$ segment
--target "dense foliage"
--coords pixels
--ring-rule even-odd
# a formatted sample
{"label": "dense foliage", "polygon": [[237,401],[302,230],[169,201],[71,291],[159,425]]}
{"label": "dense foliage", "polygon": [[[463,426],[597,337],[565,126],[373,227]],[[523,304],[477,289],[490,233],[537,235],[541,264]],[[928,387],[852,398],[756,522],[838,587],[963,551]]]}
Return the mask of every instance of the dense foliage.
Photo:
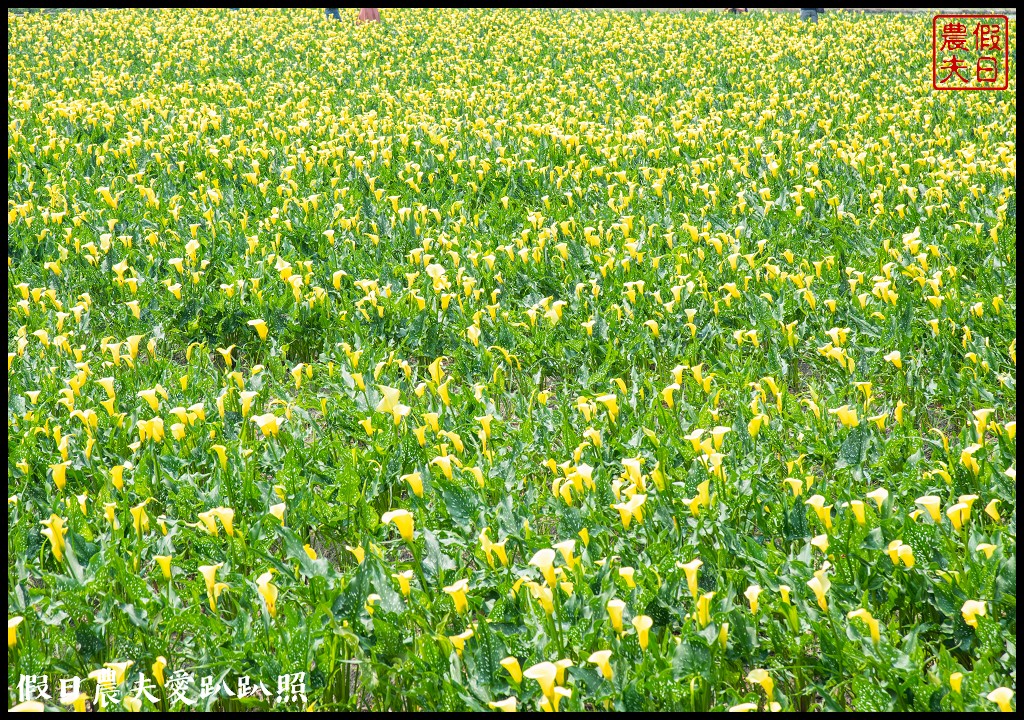
{"label": "dense foliage", "polygon": [[[213,691],[196,708],[272,707],[280,675],[304,672],[305,704],[324,709],[746,709],[971,710],[1010,707],[1015,681],[1015,92],[931,91],[931,16],[829,14],[810,26],[790,14],[725,15],[510,11],[385,11],[382,23],[325,22],[322,11],[123,11],[8,15],[8,705],[18,704],[24,676],[48,676],[55,707],[59,679],[77,676],[91,706],[105,665],[117,675],[107,700],[131,708],[183,708],[182,680],[211,675],[233,691],[243,675],[271,691],[242,699]],[[156,702],[135,693],[147,679]]]}

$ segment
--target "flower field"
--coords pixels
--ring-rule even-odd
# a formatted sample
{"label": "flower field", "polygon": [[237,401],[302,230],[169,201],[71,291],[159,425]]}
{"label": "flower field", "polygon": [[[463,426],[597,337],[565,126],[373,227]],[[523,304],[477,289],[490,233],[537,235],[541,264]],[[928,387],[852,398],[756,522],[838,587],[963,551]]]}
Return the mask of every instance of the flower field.
{"label": "flower field", "polygon": [[116,710],[368,709],[377,710],[1012,710],[1015,706],[1016,93],[938,92],[931,89],[931,16],[826,14],[816,26],[782,14],[386,10],[380,23],[329,22],[314,10],[166,10],[8,14],[8,706]]}

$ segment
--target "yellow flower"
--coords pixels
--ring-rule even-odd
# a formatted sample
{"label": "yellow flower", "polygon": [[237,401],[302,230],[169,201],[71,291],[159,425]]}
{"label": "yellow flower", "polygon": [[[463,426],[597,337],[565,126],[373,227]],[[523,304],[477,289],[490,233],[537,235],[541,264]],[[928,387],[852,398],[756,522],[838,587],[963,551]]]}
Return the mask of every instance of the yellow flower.
{"label": "yellow flower", "polygon": [[831,529],[832,525],[831,511],[832,505],[825,506],[825,497],[816,494],[805,501],[805,505],[810,506],[815,512],[820,523],[825,526],[826,530]]}
{"label": "yellow flower", "polygon": [[708,592],[701,595],[697,601],[697,620],[700,627],[705,627],[710,623],[711,611],[711,601],[716,593]]}
{"label": "yellow flower", "polygon": [[165,682],[164,671],[167,665],[167,659],[163,656],[158,656],[151,667],[153,675],[159,687],[164,687]]}
{"label": "yellow flower", "polygon": [[232,345],[227,348],[216,348],[217,352],[221,355],[227,367],[231,368],[233,364],[232,353],[236,346]]}
{"label": "yellow flower", "polygon": [[774,682],[767,670],[758,668],[751,671],[746,677],[746,681],[752,684],[760,685],[764,691],[768,699],[773,698]]}
{"label": "yellow flower", "polygon": [[21,616],[10,617],[8,621],[8,648],[15,647],[17,643],[17,629],[24,620],[25,619]]}
{"label": "yellow flower", "polygon": [[954,672],[950,674],[949,680],[951,689],[954,693],[960,694],[963,680],[963,674],[960,672]]}
{"label": "yellow flower", "polygon": [[66,484],[66,472],[69,462],[60,462],[62,463],[53,464],[49,466],[52,473],[52,478],[58,489],[58,490],[63,491]]}
{"label": "yellow flower", "polygon": [[834,414],[838,416],[843,426],[853,428],[859,425],[856,408],[852,408],[846,404],[841,407],[836,409],[830,409],[829,413]]}
{"label": "yellow flower", "polygon": [[588,662],[598,666],[604,678],[610,681],[613,677],[613,671],[610,662],[612,651],[607,649],[592,653],[588,658]]}
{"label": "yellow flower", "polygon": [[868,610],[862,608],[848,613],[848,619],[859,619],[867,625],[871,635],[872,641],[876,646],[880,641],[880,627],[879,623],[871,614]]}
{"label": "yellow flower", "polygon": [[712,429],[712,437],[715,450],[720,450],[724,440],[724,436],[731,431],[731,428],[724,426],[717,426]]}
{"label": "yellow flower", "polygon": [[162,574],[165,580],[171,580],[171,568],[172,556],[168,555],[156,555],[154,558],[160,568],[161,568]]}
{"label": "yellow flower", "polygon": [[46,527],[40,533],[50,541],[52,552],[58,563],[62,562],[64,555],[65,541],[64,537],[67,533],[67,529],[64,524],[64,520],[55,514],[51,514],[49,519],[40,523]]}
{"label": "yellow flower", "polygon": [[629,588],[635,588],[636,584],[634,579],[635,569],[631,567],[621,567],[619,570],[619,576],[623,578]]}
{"label": "yellow flower", "polygon": [[452,466],[452,460],[451,456],[445,455],[444,455],[433,458],[428,465],[440,467],[445,477],[450,480],[453,479]]}
{"label": "yellow flower", "polygon": [[444,592],[451,596],[457,613],[464,613],[468,607],[467,590],[468,592],[468,581],[465,579],[460,579],[453,584],[444,588]]}
{"label": "yellow flower", "polygon": [[148,498],[147,500],[129,509],[133,518],[133,526],[137,534],[141,535],[149,530],[150,525],[148,516],[144,508],[152,498]]}
{"label": "yellow flower", "polygon": [[271,505],[269,509],[269,514],[270,514],[280,521],[282,527],[286,524],[284,519],[286,510],[286,502]]}
{"label": "yellow flower", "polygon": [[766,414],[760,413],[752,418],[748,424],[748,432],[750,436],[756,438],[760,431],[762,425],[768,418]]}
{"label": "yellow flower", "polygon": [[118,686],[124,683],[128,669],[134,665],[134,661],[128,660],[130,661],[118,662],[112,662],[104,663],[104,667],[115,671],[115,682]]}
{"label": "yellow flower", "polygon": [[1000,500],[997,498],[990,501],[985,508],[985,512],[990,518],[996,522],[1000,521],[1001,517],[998,510]]}
{"label": "yellow flower", "polygon": [[513,656],[509,656],[500,661],[500,665],[509,673],[514,683],[518,684],[522,681],[523,675],[520,664],[517,658]]}
{"label": "yellow flower", "polygon": [[546,548],[536,552],[531,559],[528,564],[538,568],[542,574],[548,586],[554,588],[556,581],[556,577],[553,565],[556,555],[555,550],[550,548]]}
{"label": "yellow flower", "polygon": [[403,475],[400,479],[408,483],[413,493],[418,497],[423,498],[423,485],[422,478],[419,472],[414,472],[409,474]]}
{"label": "yellow flower", "polygon": [[1000,687],[987,694],[986,698],[990,701],[996,703],[1001,712],[1014,712],[1011,701],[1014,694],[1011,689],[1004,687]]}
{"label": "yellow flower", "polygon": [[610,422],[614,424],[616,421],[619,411],[618,400],[616,394],[605,394],[595,398],[596,401],[604,406],[608,414]]}
{"label": "yellow flower", "polygon": [[259,576],[256,582],[258,592],[263,599],[266,605],[268,613],[271,617],[276,617],[276,603],[279,592],[278,588],[271,582],[273,576],[272,571],[268,571]]}
{"label": "yellow flower", "polygon": [[900,351],[893,351],[888,354],[884,356],[884,361],[885,360],[893,364],[896,369],[902,369],[902,359]]}
{"label": "yellow flower", "polygon": [[365,558],[365,549],[361,546],[353,547],[346,545],[346,550],[350,552],[353,555],[357,562],[357,564],[362,564]]}
{"label": "yellow flower", "polygon": [[407,570],[401,573],[397,573],[390,575],[398,581],[401,593],[405,597],[409,597],[411,593],[411,580],[413,576],[413,570]]}
{"label": "yellow flower", "polygon": [[674,409],[674,392],[680,390],[680,385],[677,383],[672,383],[663,389],[660,394],[669,409]]}
{"label": "yellow flower", "polygon": [[269,329],[266,323],[263,319],[255,319],[248,321],[247,325],[254,327],[258,334],[261,341],[265,341],[268,335]]}
{"label": "yellow flower", "polygon": [[606,607],[613,629],[620,634],[624,633],[623,622],[623,612],[625,608],[625,602],[617,598],[613,598],[608,601]]}
{"label": "yellow flower", "polygon": [[235,512],[232,508],[222,507],[218,507],[208,511],[221,522],[228,536],[234,537],[233,522]]}
{"label": "yellow flower", "polygon": [[211,447],[211,450],[217,454],[222,470],[227,470],[227,461],[226,448],[222,445],[216,444]]}
{"label": "yellow flower", "polygon": [[981,552],[985,554],[986,559],[991,559],[992,555],[997,548],[997,546],[992,544],[986,543],[978,543],[976,547],[976,552]]}
{"label": "yellow flower", "polygon": [[987,605],[985,601],[967,600],[962,607],[961,613],[966,624],[976,629],[978,628],[978,616],[987,616]]}
{"label": "yellow flower", "polygon": [[807,582],[808,587],[815,593],[819,607],[827,613],[828,609],[826,595],[831,585],[823,570],[815,571],[814,577]]}
{"label": "yellow flower", "polygon": [[689,591],[692,597],[696,598],[698,591],[698,570],[703,564],[702,560],[697,558],[685,564],[676,564],[684,571],[688,586]]}
{"label": "yellow flower", "polygon": [[970,444],[961,453],[960,458],[961,464],[969,470],[975,475],[978,475],[980,471],[980,465],[974,457],[974,454],[983,447],[978,444]]}
{"label": "yellow flower", "polygon": [[874,502],[879,510],[880,510],[888,498],[889,494],[888,490],[884,488],[879,488],[871,492],[867,493],[866,497]]}
{"label": "yellow flower", "polygon": [[642,650],[646,650],[649,643],[649,632],[653,624],[653,619],[646,615],[639,615],[632,620],[632,624],[637,632],[638,642]]}
{"label": "yellow flower", "polygon": [[946,514],[953,525],[955,530],[959,531],[970,516],[970,507],[965,503],[957,503],[946,509]]}
{"label": "yellow flower", "polygon": [[857,524],[863,526],[866,524],[865,505],[863,501],[857,500],[851,500],[850,505],[851,509],[854,514]]}
{"label": "yellow flower", "polygon": [[517,697],[509,697],[499,701],[492,701],[487,704],[492,709],[504,712],[517,712]]}
{"label": "yellow flower", "polygon": [[212,611],[216,611],[216,601],[218,593],[217,588],[216,576],[218,570],[223,567],[223,563],[219,563],[214,565],[207,565],[199,566],[198,570],[204,578],[209,602]]}
{"label": "yellow flower", "polygon": [[745,590],[744,595],[749,602],[752,614],[756,614],[759,606],[759,596],[763,590],[758,584],[752,584]]}
{"label": "yellow flower", "polygon": [[729,708],[727,712],[755,712],[759,709],[757,703],[747,702]]}
{"label": "yellow flower", "polygon": [[29,700],[17,704],[10,708],[9,712],[45,712],[45,704],[42,702],[33,700]]}
{"label": "yellow flower", "polygon": [[402,509],[398,509],[384,513],[381,517],[381,523],[386,524],[393,522],[404,540],[409,543],[413,542],[414,534],[414,517],[408,510]]}
{"label": "yellow flower", "polygon": [[932,520],[936,523],[941,523],[941,517],[940,511],[941,507],[941,500],[938,496],[929,495],[916,498],[915,503],[922,506],[929,514]]}
{"label": "yellow flower", "polygon": [[523,673],[523,677],[537,681],[543,694],[548,701],[553,701],[555,686],[555,681],[558,670],[555,664],[550,662],[541,662],[526,669]]}

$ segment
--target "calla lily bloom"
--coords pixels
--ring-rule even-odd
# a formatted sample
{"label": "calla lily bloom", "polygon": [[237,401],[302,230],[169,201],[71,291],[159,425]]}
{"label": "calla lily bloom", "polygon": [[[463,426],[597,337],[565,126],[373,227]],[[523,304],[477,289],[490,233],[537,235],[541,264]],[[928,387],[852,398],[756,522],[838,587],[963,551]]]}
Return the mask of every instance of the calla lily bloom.
{"label": "calla lily bloom", "polygon": [[217,594],[216,587],[218,583],[216,581],[216,575],[218,570],[223,567],[223,563],[219,563],[214,565],[203,565],[198,567],[198,570],[203,577],[205,582],[210,606],[212,611],[216,611],[216,600]]}
{"label": "calla lily bloom", "polygon": [[758,668],[751,671],[746,677],[747,682],[761,686],[769,700],[773,697],[774,687],[774,681],[765,669]]}
{"label": "calla lily bloom", "polygon": [[604,406],[608,414],[610,422],[614,424],[619,413],[618,399],[616,395],[612,394],[608,394],[595,397],[596,401]]}
{"label": "calla lily bloom", "polygon": [[880,510],[888,498],[889,494],[888,490],[884,488],[878,488],[866,494],[866,497],[874,502],[878,508]]}
{"label": "calla lily bloom", "polygon": [[932,520],[936,523],[941,523],[941,500],[938,496],[928,495],[916,498],[915,503],[923,507],[929,514]]}
{"label": "calla lily bloom", "polygon": [[858,426],[859,422],[856,407],[852,408],[848,405],[843,405],[842,407],[835,409],[830,409],[828,413],[837,415],[842,425],[845,427],[853,428]]}
{"label": "calla lily bloom", "polygon": [[848,619],[859,619],[867,625],[871,635],[872,641],[876,646],[880,641],[880,623],[871,614],[868,610],[862,608],[848,613]]}
{"label": "calla lily bloom", "polygon": [[381,524],[394,523],[404,540],[409,543],[413,542],[414,534],[414,517],[408,510],[402,509],[398,509],[384,513],[381,517]]}
{"label": "calla lily bloom", "polygon": [[805,501],[805,505],[810,506],[814,510],[819,521],[828,530],[832,528],[831,505],[826,506],[824,497],[820,495],[816,494]]}
{"label": "calla lily bloom", "polygon": [[258,592],[263,599],[266,605],[268,613],[271,617],[276,617],[276,603],[279,592],[278,588],[271,582],[273,576],[271,570],[259,576],[256,582]]}
{"label": "calla lily bloom", "polygon": [[165,580],[170,580],[172,575],[171,572],[171,568],[172,556],[168,555],[159,555],[154,557],[155,560],[160,568],[161,568],[162,574]]}
{"label": "calla lily bloom", "polygon": [[415,496],[422,498],[423,496],[423,484],[421,475],[418,471],[413,473],[402,475],[400,479],[408,483]]}
{"label": "calla lily bloom", "polygon": [[523,673],[519,662],[517,658],[513,656],[509,656],[500,661],[500,665],[508,672],[514,683],[519,684],[523,678]]}
{"label": "calla lily bloom", "polygon": [[265,341],[268,335],[269,329],[266,323],[263,319],[254,319],[247,322],[247,324],[255,329],[258,334],[261,341]]}
{"label": "calla lily bloom", "polygon": [[684,571],[689,591],[692,597],[697,597],[698,589],[698,578],[697,574],[699,569],[703,564],[702,560],[697,558],[685,564],[676,564]]}
{"label": "calla lily bloom", "polygon": [[807,582],[808,587],[814,592],[819,606],[823,611],[828,612],[828,607],[826,595],[831,585],[830,581],[822,570],[815,572],[814,577]]}
{"label": "calla lily bloom", "polygon": [[952,672],[949,677],[949,681],[951,689],[954,693],[960,694],[963,680],[963,673],[959,672]]}
{"label": "calla lily bloom", "polygon": [[164,687],[165,683],[164,669],[167,667],[167,659],[163,656],[158,656],[150,668],[158,686]]}
{"label": "calla lily bloom", "polygon": [[642,650],[646,650],[649,643],[649,632],[653,624],[653,619],[646,615],[638,615],[631,621],[637,633],[638,643]]}
{"label": "calla lily bloom", "polygon": [[976,629],[978,628],[978,617],[987,615],[987,605],[985,601],[968,600],[963,603],[961,614],[966,624]]}
{"label": "calla lily bloom", "polygon": [[553,699],[555,687],[555,681],[558,669],[554,663],[548,662],[541,662],[526,669],[523,673],[523,677],[537,681],[544,696],[550,701]]}
{"label": "calla lily bloom", "polygon": [[636,583],[634,579],[635,569],[631,567],[621,567],[618,572],[620,577],[625,581],[628,587],[632,589],[636,587]]}
{"label": "calla lily bloom", "polygon": [[492,709],[504,712],[517,712],[517,698],[513,696],[499,701],[492,701],[487,704]]}
{"label": "calla lily bloom", "polygon": [[946,509],[946,515],[950,520],[955,530],[959,531],[968,519],[970,514],[970,507],[964,503],[957,503]]}
{"label": "calla lily bloom", "polygon": [[1001,712],[1013,712],[1014,710],[1011,701],[1014,694],[1011,689],[1004,687],[1000,687],[985,695],[989,701],[996,703]]}
{"label": "calla lily bloom", "polygon": [[759,596],[763,590],[758,584],[753,584],[748,587],[744,593],[744,595],[749,602],[752,614],[756,614],[759,606]]}
{"label": "calla lily bloom", "polygon": [[545,548],[536,552],[528,564],[538,568],[542,574],[549,587],[553,588],[557,582],[553,565],[556,555],[555,550],[549,548]]}
{"label": "calla lily bloom", "polygon": [[49,540],[52,552],[58,563],[63,562],[65,543],[65,536],[67,532],[64,520],[55,514],[51,514],[50,518],[40,523],[46,527],[40,533]]}
{"label": "calla lily bloom", "polygon": [[624,633],[623,622],[623,612],[625,608],[625,602],[617,598],[613,598],[608,601],[606,607],[613,629],[620,634]]}
{"label": "calla lily bloom", "polygon": [[399,584],[400,590],[404,597],[409,597],[411,593],[411,582],[413,575],[413,570],[407,570],[400,573],[391,574],[391,577],[395,578]]}
{"label": "calla lily bloom", "polygon": [[613,677],[613,671],[610,663],[610,659],[612,655],[612,651],[607,649],[592,653],[588,658],[588,662],[598,666],[604,679],[611,681]]}
{"label": "calla lily bloom", "polygon": [[701,595],[697,600],[697,620],[700,627],[706,627],[710,622],[711,601],[716,594],[713,592],[708,592]]}
{"label": "calla lily bloom", "polygon": [[17,629],[24,620],[25,619],[21,616],[10,617],[8,621],[8,648],[15,647],[17,643]]}
{"label": "calla lily bloom", "polygon": [[460,614],[465,612],[468,607],[467,590],[468,592],[468,581],[465,579],[461,579],[453,584],[444,588],[444,592],[451,596],[455,606],[456,612]]}

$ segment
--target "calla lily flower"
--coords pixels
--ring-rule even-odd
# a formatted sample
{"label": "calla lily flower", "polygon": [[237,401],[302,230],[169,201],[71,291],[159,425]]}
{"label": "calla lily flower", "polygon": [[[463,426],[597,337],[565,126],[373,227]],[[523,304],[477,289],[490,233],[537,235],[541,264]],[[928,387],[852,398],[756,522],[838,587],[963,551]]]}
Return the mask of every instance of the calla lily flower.
{"label": "calla lily flower", "polygon": [[592,653],[588,658],[588,662],[598,666],[604,679],[611,681],[613,677],[613,671],[610,662],[612,654],[612,650],[602,650]]}
{"label": "calla lily flower", "polygon": [[414,519],[412,513],[404,509],[399,509],[384,513],[381,517],[382,524],[394,523],[400,534],[405,541],[411,543],[414,537]]}
{"label": "calla lily flower", "polygon": [[461,579],[453,584],[444,588],[444,592],[448,594],[452,599],[457,613],[462,614],[468,609],[468,605],[467,592],[469,588],[467,579]]}

